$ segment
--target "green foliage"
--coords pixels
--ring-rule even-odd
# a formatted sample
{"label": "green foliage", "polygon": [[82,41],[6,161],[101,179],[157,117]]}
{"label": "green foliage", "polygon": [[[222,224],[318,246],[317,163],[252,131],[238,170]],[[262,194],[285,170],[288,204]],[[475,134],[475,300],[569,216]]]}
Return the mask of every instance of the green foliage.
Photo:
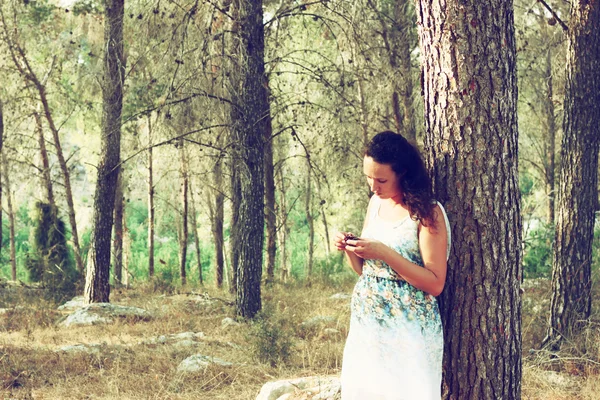
{"label": "green foliage", "polygon": [[57,301],[72,297],[76,291],[78,282],[80,277],[78,272],[75,268],[66,243],[66,230],[64,222],[58,217],[56,207],[46,203],[39,202],[35,205],[38,213],[34,230],[32,247],[26,259],[26,267],[29,273],[30,280],[34,282],[41,282],[48,290],[49,296]]}
{"label": "green foliage", "polygon": [[48,0],[31,0],[24,3],[28,5],[28,12],[27,17],[33,24],[38,25],[51,19],[52,14],[56,7],[54,5],[48,4]]}
{"label": "green foliage", "polygon": [[552,255],[554,235],[554,226],[545,224],[532,229],[527,235],[524,241],[524,254],[523,258],[524,274],[524,278],[550,278],[552,270]]}
{"label": "green foliage", "polygon": [[266,304],[261,312],[257,314],[252,323],[248,336],[248,343],[253,353],[260,362],[267,363],[273,367],[288,363],[292,354],[293,346],[293,336],[294,332],[290,321],[283,315],[274,311],[273,306]]}

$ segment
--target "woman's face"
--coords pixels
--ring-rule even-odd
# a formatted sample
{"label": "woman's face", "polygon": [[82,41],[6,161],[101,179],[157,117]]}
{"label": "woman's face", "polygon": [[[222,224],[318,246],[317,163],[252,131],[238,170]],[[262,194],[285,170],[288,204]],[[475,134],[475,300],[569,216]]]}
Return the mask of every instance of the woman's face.
{"label": "woman's face", "polygon": [[363,165],[363,171],[367,178],[368,183],[372,192],[380,198],[385,199],[401,196],[400,185],[396,173],[394,172],[389,164],[381,164],[374,161],[372,157],[365,155]]}

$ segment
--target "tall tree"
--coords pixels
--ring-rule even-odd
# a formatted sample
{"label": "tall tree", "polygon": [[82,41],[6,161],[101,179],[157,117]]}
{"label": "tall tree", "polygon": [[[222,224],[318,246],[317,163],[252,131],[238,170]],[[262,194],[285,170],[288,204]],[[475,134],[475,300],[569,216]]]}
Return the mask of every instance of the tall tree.
{"label": "tall tree", "polygon": [[416,1],[422,58],[427,160],[431,173],[437,198],[446,206],[452,227],[453,250],[450,256],[446,287],[440,298],[441,313],[445,331],[443,392],[446,399],[519,399],[521,390],[521,230],[517,162],[518,137],[517,120],[516,54],[512,1],[496,0],[486,1]]}
{"label": "tall tree", "polygon": [[5,152],[3,151],[0,155],[2,158],[2,170],[4,177],[4,187],[6,192],[7,204],[7,208],[9,220],[10,249],[11,278],[14,282],[17,278],[16,254],[15,231],[15,216],[13,204],[13,198],[11,190],[9,167],[9,162]]}
{"label": "tall tree", "polygon": [[239,68],[239,91],[233,91],[232,98],[235,110],[232,114],[232,128],[238,141],[235,145],[236,161],[235,170],[239,177],[241,198],[238,222],[231,228],[236,232],[239,251],[236,301],[236,313],[244,317],[251,318],[261,309],[261,295],[262,253],[264,233],[264,138],[269,130],[270,114],[267,91],[268,84],[265,72],[264,53],[264,31],[262,1],[243,1],[238,2],[239,10],[239,23],[236,38],[239,42],[237,58],[242,63]]}
{"label": "tall tree", "polygon": [[153,163],[152,122],[151,115],[147,115],[148,131],[148,151],[147,155],[148,171],[148,221],[148,277],[154,277],[154,243],[155,221],[154,190],[153,167]]}
{"label": "tall tree", "polygon": [[46,192],[46,202],[52,206],[55,206],[51,173],[48,154],[44,134],[42,121],[40,115],[36,112],[34,112],[34,116],[36,124],[36,130],[38,134],[38,140],[40,151],[40,156],[42,163],[41,170],[42,168],[42,186]]}
{"label": "tall tree", "polygon": [[562,146],[562,166],[559,179],[553,266],[551,312],[549,328],[544,344],[557,348],[561,341],[581,329],[590,316],[592,299],[591,294],[592,282],[591,277],[592,245],[598,194],[598,154],[600,146],[600,135],[597,130],[600,125],[600,32],[600,0],[577,0],[572,2],[568,35],[567,74],[565,96]]}
{"label": "tall tree", "polygon": [[189,236],[188,225],[188,212],[189,206],[188,195],[189,193],[188,166],[185,148],[185,142],[183,138],[181,138],[178,143],[178,149],[180,157],[180,188],[181,210],[181,222],[179,240],[179,251],[180,273],[181,283],[184,287],[187,282],[186,268],[187,254],[187,248]]}
{"label": "tall tree", "polygon": [[18,39],[19,30],[15,28],[11,34],[4,15],[0,8],[0,15],[11,59],[22,77],[36,92],[42,105],[45,118],[51,131],[60,168],[64,179],[65,195],[67,203],[73,246],[77,267],[79,271],[83,271],[83,261],[80,248],[71,183],[69,168],[62,147],[59,129],[56,125],[51,107],[48,98],[46,82],[54,67],[54,58],[48,72],[44,79],[40,79],[35,71],[25,50]]}
{"label": "tall tree", "polygon": [[93,252],[87,267],[86,283],[84,292],[86,302],[108,302],[110,293],[109,279],[111,252],[111,237],[116,186],[120,165],[121,118],[125,72],[125,61],[123,45],[123,30],[124,0],[106,0],[104,13],[105,19],[104,35],[105,49],[102,85],[103,105],[101,129],[101,147],[94,201],[92,245],[91,251]]}

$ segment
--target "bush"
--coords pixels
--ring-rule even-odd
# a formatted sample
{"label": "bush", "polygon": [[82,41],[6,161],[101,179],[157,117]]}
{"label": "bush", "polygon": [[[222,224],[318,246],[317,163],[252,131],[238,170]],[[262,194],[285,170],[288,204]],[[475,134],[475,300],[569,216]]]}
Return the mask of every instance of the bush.
{"label": "bush", "polygon": [[273,307],[265,306],[263,310],[253,320],[248,339],[252,351],[260,362],[267,363],[273,367],[288,363],[292,354],[293,344],[292,338],[293,332],[289,321],[276,313],[273,312]]}
{"label": "bush", "polygon": [[524,278],[550,278],[552,271],[552,257],[554,234],[554,227],[548,224],[544,224],[532,229],[528,234],[524,241],[524,254],[523,258]]}
{"label": "bush", "polygon": [[66,230],[64,222],[58,217],[56,206],[45,203],[37,202],[36,207],[38,213],[35,224],[32,247],[26,258],[26,267],[29,273],[30,281],[39,282],[47,289],[48,296],[58,302],[71,297],[75,294],[80,276],[75,268],[66,243]]}

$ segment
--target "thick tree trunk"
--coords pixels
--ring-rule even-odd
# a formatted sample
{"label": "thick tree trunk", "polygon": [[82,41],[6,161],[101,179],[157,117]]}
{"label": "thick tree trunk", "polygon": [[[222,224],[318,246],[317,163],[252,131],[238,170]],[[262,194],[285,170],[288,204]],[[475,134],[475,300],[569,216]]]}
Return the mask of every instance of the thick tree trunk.
{"label": "thick tree trunk", "polygon": [[151,116],[148,116],[148,152],[147,156],[148,168],[148,239],[148,277],[154,277],[154,249],[155,241],[154,243],[155,220],[154,193],[153,170],[153,155],[152,132]]}
{"label": "thick tree trunk", "polygon": [[274,281],[274,273],[276,258],[276,247],[277,227],[275,195],[274,170],[272,130],[271,120],[269,120],[268,124],[268,129],[265,136],[264,154],[265,160],[265,213],[267,244],[267,263],[266,268],[267,276],[266,281],[270,282]]}
{"label": "thick tree trunk", "polygon": [[239,92],[233,90],[232,97],[235,110],[232,114],[232,127],[239,141],[235,144],[238,163],[235,169],[239,177],[241,198],[238,221],[232,230],[236,231],[239,254],[236,299],[236,311],[238,315],[251,319],[261,308],[261,294],[262,256],[264,231],[264,140],[269,130],[270,113],[267,90],[268,84],[264,66],[264,33],[262,0],[249,2],[239,1],[239,28],[238,32],[239,52],[237,59],[242,61],[239,70]]}
{"label": "thick tree trunk", "polygon": [[308,242],[307,266],[306,273],[309,280],[312,276],[313,270],[314,246],[314,219],[312,213],[312,209],[311,205],[312,201],[312,190],[311,168],[310,163],[307,163],[307,169],[305,201],[305,210],[307,223],[309,231]]}
{"label": "thick tree trunk", "polygon": [[98,175],[94,200],[92,247],[93,252],[91,261],[88,265],[84,295],[87,303],[108,302],[110,293],[109,278],[111,251],[111,235],[112,231],[116,184],[120,168],[120,154],[121,120],[123,93],[123,85],[125,77],[125,61],[123,49],[123,28],[124,0],[106,0],[105,11],[105,28],[104,32],[105,48],[102,91],[103,97],[103,104],[100,161],[98,168]]}
{"label": "thick tree trunk", "polygon": [[443,390],[445,399],[519,399],[521,391],[521,229],[517,161],[518,140],[517,115],[516,56],[512,1],[496,0],[486,1],[416,1],[422,57],[425,108],[427,162],[431,172],[436,196],[446,207],[452,226],[452,251],[449,262],[446,287],[440,298],[441,312],[445,334]]}
{"label": "thick tree trunk", "polygon": [[123,170],[121,169],[118,176],[117,185],[115,196],[114,217],[114,227],[113,250],[114,263],[113,272],[115,285],[121,286],[122,282],[123,258],[123,236],[124,214],[124,193],[123,174]]}
{"label": "thick tree trunk", "polygon": [[180,183],[181,191],[180,189],[181,201],[181,221],[179,245],[180,277],[182,286],[185,286],[187,282],[186,268],[187,254],[187,246],[189,237],[188,226],[188,190],[189,186],[188,179],[188,169],[187,160],[185,152],[185,143],[183,139],[180,139],[178,146],[180,154]]}
{"label": "thick tree trunk", "polygon": [[2,164],[4,175],[4,187],[6,191],[7,207],[9,222],[10,258],[11,272],[11,279],[15,282],[17,278],[16,255],[15,228],[15,215],[13,205],[9,171],[8,164],[8,159],[5,153],[1,153],[2,159]]}
{"label": "thick tree trunk", "polygon": [[598,153],[600,146],[600,136],[597,131],[600,124],[600,17],[600,1],[573,1],[568,35],[567,74],[562,145],[562,166],[559,180],[554,251],[550,326],[544,343],[556,348],[564,338],[569,338],[583,327],[590,316],[592,296],[591,263],[598,181]]}
{"label": "thick tree trunk", "polygon": [[34,115],[36,123],[36,130],[38,134],[38,141],[40,149],[40,156],[42,163],[42,174],[41,178],[42,182],[42,186],[45,190],[46,197],[45,201],[53,207],[55,207],[53,188],[51,177],[51,173],[46,143],[43,131],[43,127],[40,115],[36,112],[34,112]]}

